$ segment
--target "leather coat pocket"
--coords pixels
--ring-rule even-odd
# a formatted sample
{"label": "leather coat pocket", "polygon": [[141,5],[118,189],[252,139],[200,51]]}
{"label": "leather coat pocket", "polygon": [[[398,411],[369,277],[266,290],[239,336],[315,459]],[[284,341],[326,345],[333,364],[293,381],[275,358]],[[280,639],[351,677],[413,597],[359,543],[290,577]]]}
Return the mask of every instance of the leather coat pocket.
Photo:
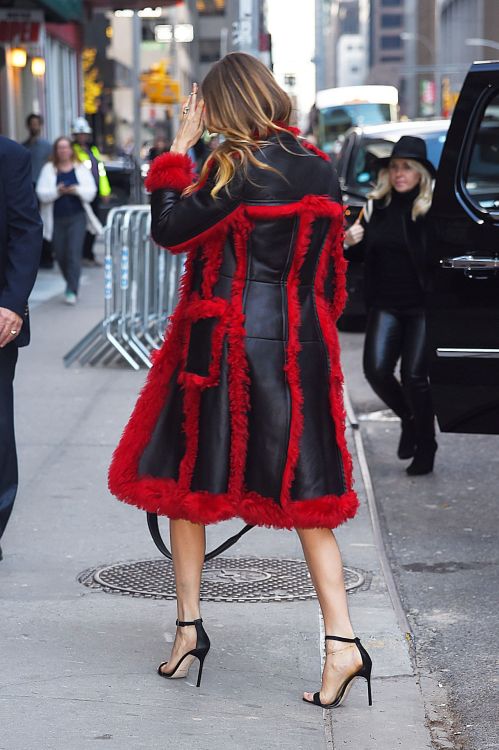
{"label": "leather coat pocket", "polygon": [[180,383],[205,388],[217,385],[219,380],[224,339],[226,332],[229,304],[225,299],[215,298],[209,300],[197,298],[192,300],[185,311],[185,316],[187,324],[185,349],[182,368],[178,378]]}

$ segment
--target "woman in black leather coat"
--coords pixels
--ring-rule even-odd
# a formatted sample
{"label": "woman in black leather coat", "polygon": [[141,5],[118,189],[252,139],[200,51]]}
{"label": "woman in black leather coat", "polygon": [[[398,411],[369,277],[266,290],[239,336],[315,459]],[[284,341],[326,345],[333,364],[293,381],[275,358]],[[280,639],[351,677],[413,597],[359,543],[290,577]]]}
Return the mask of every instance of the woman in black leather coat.
{"label": "woman in black leather coat", "polygon": [[[378,179],[362,217],[346,233],[346,256],[350,259],[364,259],[366,299],[369,312],[364,349],[364,372],[374,391],[401,419],[402,430],[398,450],[399,459],[414,459],[407,469],[409,476],[432,472],[437,445],[435,440],[434,413],[428,377],[426,349],[424,301],[426,267],[426,215],[431,203],[434,166],[426,159],[426,145],[422,139],[404,135],[394,147],[391,157],[380,161]],[[394,370],[400,358],[401,384],[395,376]]]}
{"label": "woman in black leather coat", "polygon": [[[210,643],[199,614],[199,594],[205,547],[205,525],[238,516],[248,523],[297,530],[323,612],[328,648],[321,692],[304,694],[304,700],[330,708],[342,702],[351,679],[362,676],[370,683],[370,659],[351,629],[339,550],[331,529],[355,515],[359,503],[352,486],[352,466],[344,435],[341,370],[335,322],[345,301],[345,265],[342,243],[343,212],[337,177],[326,156],[297,136],[300,132],[288,126],[292,104],[263,63],[244,53],[231,53],[213,67],[203,83],[204,108],[194,87],[172,150],[153,161],[146,183],[152,193],[152,237],[171,252],[187,253],[179,300],[162,347],[114,456],[108,479],[114,495],[143,509],[168,516],[177,592],[178,628],[170,659],[158,668],[162,678],[185,677],[193,658],[199,659],[198,686]],[[210,131],[225,136],[195,181],[187,151],[199,138],[206,125]]]}

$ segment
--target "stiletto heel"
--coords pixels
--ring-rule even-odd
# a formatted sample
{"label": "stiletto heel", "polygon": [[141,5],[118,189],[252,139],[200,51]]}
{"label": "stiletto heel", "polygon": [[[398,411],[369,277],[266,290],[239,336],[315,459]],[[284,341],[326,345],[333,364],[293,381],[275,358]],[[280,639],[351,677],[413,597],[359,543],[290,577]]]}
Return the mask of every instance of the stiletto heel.
{"label": "stiletto heel", "polygon": [[333,701],[327,704],[323,704],[320,699],[320,692],[315,693],[312,700],[303,697],[304,701],[318,706],[324,709],[329,709],[337,707],[344,701],[355,679],[358,677],[366,678],[368,691],[368,700],[369,706],[372,706],[371,680],[372,662],[368,653],[361,643],[359,638],[352,639],[336,636],[331,636],[325,635],[325,641],[330,640],[343,642],[351,644],[355,644],[359,651],[362,659],[362,666],[355,672],[346,678],[339,688]]}
{"label": "stiletto heel", "polygon": [[[195,626],[196,630],[196,646],[192,649],[183,654],[171,672],[164,672],[162,668],[168,664],[168,662],[162,662],[159,666],[157,671],[160,676],[168,679],[178,679],[187,677],[191,665],[196,657],[199,661],[199,667],[196,687],[200,687],[204,661],[210,648],[210,641],[206,632],[202,624],[202,619],[200,618],[193,621],[176,621],[177,627]],[[184,666],[182,670],[179,669],[183,663]],[[189,661],[188,657],[193,657]]]}

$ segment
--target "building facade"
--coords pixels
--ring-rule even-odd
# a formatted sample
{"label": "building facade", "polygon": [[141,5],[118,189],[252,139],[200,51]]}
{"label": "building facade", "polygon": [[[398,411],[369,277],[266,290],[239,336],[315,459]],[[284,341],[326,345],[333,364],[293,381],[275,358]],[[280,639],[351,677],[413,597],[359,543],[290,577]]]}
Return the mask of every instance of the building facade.
{"label": "building facade", "polygon": [[81,110],[81,68],[83,5],[78,1],[58,2],[54,0],[50,3],[16,2],[3,3],[0,12],[0,132],[14,140],[23,141],[27,136],[25,121],[29,113],[41,114],[45,121],[44,135],[50,140],[69,132],[71,122]]}

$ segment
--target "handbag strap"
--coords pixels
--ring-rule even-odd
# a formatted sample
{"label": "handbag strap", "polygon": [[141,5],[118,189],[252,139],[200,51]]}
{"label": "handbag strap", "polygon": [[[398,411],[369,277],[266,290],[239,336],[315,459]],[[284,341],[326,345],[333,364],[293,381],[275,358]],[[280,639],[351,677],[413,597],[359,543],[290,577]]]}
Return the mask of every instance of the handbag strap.
{"label": "handbag strap", "polygon": [[[172,555],[165,543],[160,532],[157,513],[147,512],[147,522],[150,534],[158,550],[167,558],[172,560]],[[255,526],[247,524],[236,534],[230,537],[213,550],[205,554],[204,562],[206,562],[221,554],[238,542],[240,538]]]}

